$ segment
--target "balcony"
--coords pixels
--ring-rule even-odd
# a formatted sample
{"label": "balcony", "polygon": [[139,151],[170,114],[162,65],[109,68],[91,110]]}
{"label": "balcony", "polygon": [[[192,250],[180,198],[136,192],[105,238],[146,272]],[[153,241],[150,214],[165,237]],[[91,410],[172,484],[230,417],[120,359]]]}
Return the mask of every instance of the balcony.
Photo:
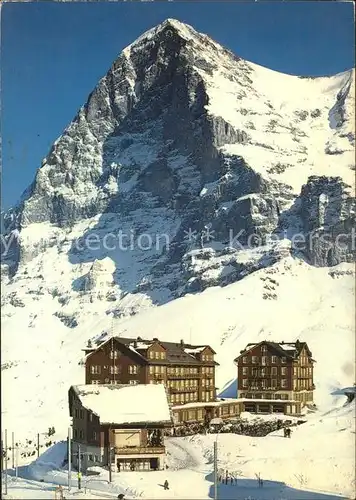
{"label": "balcony", "polygon": [[142,447],[115,447],[115,455],[124,455],[145,454],[164,454],[165,452],[165,448],[164,446],[158,447],[144,447],[140,446]]}
{"label": "balcony", "polygon": [[168,391],[173,394],[174,393],[183,393],[198,392],[198,387],[195,387],[191,386],[189,387],[179,387],[181,388],[168,387]]}
{"label": "balcony", "polygon": [[164,374],[160,373],[153,373],[155,374],[150,374],[151,377],[158,380],[163,380],[165,378]]}
{"label": "balcony", "polygon": [[[167,379],[197,379],[202,377],[202,375],[198,373],[190,374],[177,374],[167,373]],[[213,376],[212,374],[211,376]]]}
{"label": "balcony", "polygon": [[281,385],[273,386],[267,386],[263,387],[260,385],[252,385],[248,387],[244,387],[240,390],[249,390],[268,391],[289,390],[288,387],[282,387]]}

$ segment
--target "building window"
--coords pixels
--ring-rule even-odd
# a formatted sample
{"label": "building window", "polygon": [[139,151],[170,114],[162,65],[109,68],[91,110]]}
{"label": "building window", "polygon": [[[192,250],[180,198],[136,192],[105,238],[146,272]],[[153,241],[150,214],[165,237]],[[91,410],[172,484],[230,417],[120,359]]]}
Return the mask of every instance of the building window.
{"label": "building window", "polygon": [[286,357],[282,357],[281,360],[282,363],[286,363]]}
{"label": "building window", "polygon": [[75,428],[73,431],[73,436],[75,440],[77,437],[77,431]]}
{"label": "building window", "polygon": [[92,379],[91,384],[100,384],[100,380],[93,380]]}
{"label": "building window", "polygon": [[243,363],[246,364],[247,362],[247,358],[245,355],[243,358]]}
{"label": "building window", "polygon": [[85,431],[81,430],[79,432],[79,437],[80,439],[84,439],[84,432]]}
{"label": "building window", "polygon": [[243,387],[247,387],[248,385],[248,379],[246,378],[245,377],[242,381],[242,385]]}
{"label": "building window", "polygon": [[273,364],[277,363],[277,357],[276,356],[272,356],[271,361]]}
{"label": "building window", "polygon": [[286,375],[287,371],[286,367],[282,367],[281,370],[281,375]]}
{"label": "building window", "polygon": [[276,388],[277,386],[277,380],[276,379],[272,379],[272,388]]}
{"label": "building window", "polygon": [[154,351],[150,351],[149,353],[149,357],[150,359],[154,359],[155,354]]}
{"label": "building window", "polygon": [[101,366],[99,365],[92,365],[91,368],[91,374],[101,374]]}
{"label": "building window", "polygon": [[130,380],[129,383],[131,385],[137,385],[138,383],[138,381],[136,380]]}
{"label": "building window", "polygon": [[248,367],[243,367],[243,375],[248,375]]}
{"label": "building window", "polygon": [[277,367],[272,367],[271,370],[271,375],[277,375]]}
{"label": "building window", "polygon": [[165,359],[166,355],[165,357],[165,352],[161,352],[160,354],[160,358],[163,359]]}
{"label": "building window", "polygon": [[97,434],[94,430],[93,435],[93,439],[96,440],[97,440]]}
{"label": "building window", "polygon": [[261,345],[261,353],[264,354],[267,352],[267,346],[263,345],[262,347]]}
{"label": "building window", "polygon": [[156,351],[155,352],[155,359],[158,359],[156,360],[160,359],[160,352]]}
{"label": "building window", "polygon": [[138,366],[136,365],[129,365],[129,373],[132,374],[137,374],[138,372]]}
{"label": "building window", "polygon": [[281,387],[283,388],[287,387],[287,379],[281,379]]}
{"label": "building window", "polygon": [[119,356],[119,352],[116,350],[111,350],[110,353],[110,359],[117,359]]}
{"label": "building window", "polygon": [[256,356],[252,356],[252,363],[255,364],[258,362],[258,357]]}
{"label": "building window", "polygon": [[119,367],[115,365],[116,366],[110,366],[110,374],[118,374],[119,372]]}
{"label": "building window", "polygon": [[266,365],[267,360],[266,356],[262,356],[261,363],[262,365]]}

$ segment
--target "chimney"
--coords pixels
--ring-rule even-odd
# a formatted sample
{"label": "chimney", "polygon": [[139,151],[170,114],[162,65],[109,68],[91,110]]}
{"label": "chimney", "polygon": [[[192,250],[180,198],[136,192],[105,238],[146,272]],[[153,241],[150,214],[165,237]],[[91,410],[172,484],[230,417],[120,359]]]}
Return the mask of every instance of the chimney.
{"label": "chimney", "polygon": [[158,341],[160,339],[157,338],[153,338],[153,341]]}
{"label": "chimney", "polygon": [[139,335],[137,338],[137,341],[142,341],[142,339]]}
{"label": "chimney", "polygon": [[181,338],[180,343],[181,347],[184,347],[185,343],[184,345],[184,340],[182,339]]}
{"label": "chimney", "polygon": [[134,348],[137,348],[137,340],[134,340]]}

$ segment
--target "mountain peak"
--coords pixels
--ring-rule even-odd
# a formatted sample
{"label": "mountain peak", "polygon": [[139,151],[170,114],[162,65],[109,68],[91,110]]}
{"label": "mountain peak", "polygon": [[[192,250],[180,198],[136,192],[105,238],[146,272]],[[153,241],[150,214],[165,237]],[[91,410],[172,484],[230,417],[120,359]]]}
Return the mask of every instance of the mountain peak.
{"label": "mountain peak", "polygon": [[175,36],[185,40],[186,41],[192,40],[201,36],[193,27],[180,21],[176,19],[171,18],[167,18],[167,19],[150,29],[146,31],[124,50],[125,55],[129,53],[131,49],[135,49],[140,47],[149,43],[154,39],[164,34],[166,34],[171,37]]}

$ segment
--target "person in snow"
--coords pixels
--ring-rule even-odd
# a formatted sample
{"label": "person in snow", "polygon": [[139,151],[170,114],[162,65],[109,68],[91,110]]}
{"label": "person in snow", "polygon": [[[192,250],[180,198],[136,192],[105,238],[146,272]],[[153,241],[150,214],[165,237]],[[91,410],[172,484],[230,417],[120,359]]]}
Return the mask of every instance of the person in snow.
{"label": "person in snow", "polygon": [[120,493],[118,496],[118,500],[124,500],[124,494]]}
{"label": "person in snow", "polygon": [[169,489],[169,484],[167,480],[165,480],[164,485],[164,489],[167,490]]}

